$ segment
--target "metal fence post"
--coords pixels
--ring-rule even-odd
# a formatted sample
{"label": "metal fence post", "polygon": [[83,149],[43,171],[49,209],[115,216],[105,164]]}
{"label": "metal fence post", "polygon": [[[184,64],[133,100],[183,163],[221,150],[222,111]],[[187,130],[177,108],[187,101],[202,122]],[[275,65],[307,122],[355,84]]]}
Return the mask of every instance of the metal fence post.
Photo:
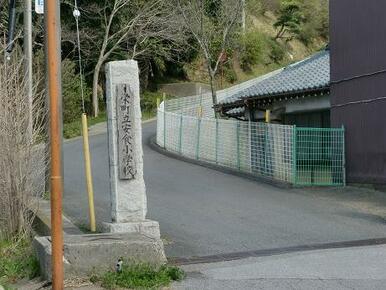
{"label": "metal fence post", "polygon": [[196,151],[196,157],[197,161],[199,159],[199,155],[200,141],[200,136],[201,122],[201,118],[198,118],[197,121],[197,130]]}
{"label": "metal fence post", "polygon": [[183,116],[181,113],[180,118],[179,134],[179,151],[181,155],[182,153],[182,141],[183,125]]}
{"label": "metal fence post", "polygon": [[343,173],[342,171],[343,182],[343,186],[346,186],[346,164],[345,147],[345,128],[343,124],[342,126],[342,160],[343,158],[342,163],[343,169],[342,167]]}
{"label": "metal fence post", "polygon": [[252,121],[248,120],[248,134],[249,150],[249,159],[250,173],[254,172],[253,171],[252,162],[253,164],[252,159],[252,133],[251,122]]}
{"label": "metal fence post", "polygon": [[241,170],[240,153],[240,121],[237,121],[236,124],[237,124],[236,129],[237,130],[236,134],[237,136],[236,135],[237,141],[237,167],[239,171]]}
{"label": "metal fence post", "polygon": [[263,123],[264,127],[264,162],[263,173],[265,176],[268,172],[267,157],[267,147],[268,131],[268,127],[267,123]]}
{"label": "metal fence post", "polygon": [[293,180],[293,184],[296,185],[297,181],[297,129],[296,125],[293,126],[292,139],[292,164]]}
{"label": "metal fence post", "polygon": [[219,129],[219,125],[218,118],[216,118],[216,127],[215,142],[215,156],[216,154],[215,159],[217,165],[218,163],[218,147],[219,139],[218,141]]}
{"label": "metal fence post", "polygon": [[166,149],[166,95],[167,94],[163,93],[163,107],[164,115],[163,113],[164,119],[163,117],[164,133],[163,131],[164,135],[164,149]]}
{"label": "metal fence post", "polygon": [[202,87],[200,86],[199,90],[200,98],[199,113],[199,118],[202,118],[203,114],[203,107],[202,103],[203,103]]}

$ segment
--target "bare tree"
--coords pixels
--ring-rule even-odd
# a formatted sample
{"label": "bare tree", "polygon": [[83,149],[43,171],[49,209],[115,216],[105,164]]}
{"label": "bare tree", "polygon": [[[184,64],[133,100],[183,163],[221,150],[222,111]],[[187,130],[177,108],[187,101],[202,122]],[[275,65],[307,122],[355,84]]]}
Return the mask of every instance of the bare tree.
{"label": "bare tree", "polygon": [[184,20],[184,24],[196,40],[206,60],[212,95],[213,105],[217,105],[217,97],[215,83],[215,77],[220,64],[224,57],[227,50],[231,44],[231,40],[240,26],[244,4],[244,0],[174,0]]}
{"label": "bare tree", "polygon": [[[83,45],[82,49],[87,50],[97,50],[98,52],[93,73],[93,88],[92,99],[94,116],[98,115],[99,108],[98,101],[98,87],[100,74],[103,64],[110,59],[125,58],[140,59],[150,55],[158,54],[166,57],[171,55],[172,51],[181,45],[181,41],[184,41],[184,35],[175,9],[168,0],[115,0],[111,1],[105,1],[103,8],[93,3],[80,7],[83,17],[90,23],[97,22],[102,19],[101,25],[103,29],[102,34],[95,33],[95,29],[89,29],[81,26],[81,30],[82,39],[91,44],[88,48]],[[63,35],[67,40],[71,39],[71,35]],[[121,54],[125,51],[125,57]],[[154,47],[160,48],[155,51]]]}
{"label": "bare tree", "polygon": [[[37,197],[44,192],[44,185],[46,158],[44,147],[44,139],[46,128],[46,112],[44,94],[35,92],[33,107],[34,117],[32,121],[28,113],[28,105],[24,79],[22,61],[16,57],[16,52],[11,61],[0,59],[0,175],[0,239],[13,239],[29,233],[37,206]],[[33,140],[27,133],[31,123],[33,128]]]}

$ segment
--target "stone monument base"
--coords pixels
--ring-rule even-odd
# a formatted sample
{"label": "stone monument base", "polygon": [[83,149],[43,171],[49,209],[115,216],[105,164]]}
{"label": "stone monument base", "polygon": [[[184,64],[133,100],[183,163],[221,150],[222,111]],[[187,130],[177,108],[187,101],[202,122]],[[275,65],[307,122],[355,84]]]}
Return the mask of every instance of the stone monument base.
{"label": "stone monument base", "polygon": [[102,227],[104,232],[111,233],[124,233],[128,234],[137,233],[155,239],[160,239],[160,231],[159,222],[147,219],[143,221],[135,221],[119,223],[103,223]]}
{"label": "stone monument base", "polygon": [[[139,264],[143,263],[157,266],[165,264],[167,262],[164,252],[162,240],[150,238],[144,235],[134,234],[100,234],[78,235],[64,235],[64,255],[63,259],[65,278],[70,279],[76,277],[89,277],[93,274],[103,274],[104,272],[114,270],[119,258],[123,258],[125,264]],[[40,264],[43,278],[50,281],[52,273],[51,266],[51,256],[52,250],[51,237],[38,237],[34,239],[34,244]]]}

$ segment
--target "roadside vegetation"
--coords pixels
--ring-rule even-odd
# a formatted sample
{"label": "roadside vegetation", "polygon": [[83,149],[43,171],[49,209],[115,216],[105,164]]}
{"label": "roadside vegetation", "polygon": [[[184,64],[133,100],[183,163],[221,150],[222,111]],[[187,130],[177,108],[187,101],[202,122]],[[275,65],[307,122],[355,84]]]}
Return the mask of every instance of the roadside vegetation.
{"label": "roadside vegetation", "polygon": [[[162,100],[163,96],[161,92],[153,92],[148,90],[142,93],[141,98],[142,121],[148,120],[156,117],[157,111],[157,99]],[[73,137],[81,136],[82,131],[81,116],[82,112],[79,110],[77,115],[72,116],[72,117],[67,119],[63,126],[63,137],[66,139],[75,138]],[[88,127],[95,125],[99,123],[107,121],[107,116],[105,110],[99,113],[98,117],[88,116]],[[169,98],[171,96],[166,96]]]}
{"label": "roadside vegetation", "polygon": [[[76,137],[81,136],[82,132],[81,114],[78,117],[73,119],[73,121],[66,123],[63,124],[63,138],[68,139]],[[104,122],[107,120],[106,114],[107,113],[103,112],[98,115],[98,117],[88,117],[88,127],[92,126],[99,123]]]}
{"label": "roadside vegetation", "polygon": [[120,289],[124,288],[129,289],[158,289],[169,286],[174,281],[181,281],[185,277],[185,273],[180,268],[165,265],[158,268],[148,265],[134,265],[132,266],[123,266],[122,272],[111,271],[99,276],[94,276],[91,278],[91,282],[98,284],[107,289]]}
{"label": "roadside vegetation", "polygon": [[[45,99],[43,93],[35,92],[31,106],[27,100],[24,80],[23,65],[16,56],[20,56],[16,52],[14,57],[7,61],[0,59],[0,181],[0,284],[12,284],[21,279],[30,279],[39,275],[39,266],[31,246],[32,236],[32,225],[38,205],[37,200],[44,189],[40,180],[44,180],[46,156],[41,142],[45,139],[46,118]],[[0,44],[0,50],[1,56],[3,48]],[[32,116],[27,113],[32,110]]]}
{"label": "roadside vegetation", "polygon": [[7,286],[15,283],[20,280],[25,279],[32,279],[40,275],[40,270],[39,263],[33,251],[30,238],[26,238],[18,239],[16,237],[15,241],[4,241],[0,242],[0,285]]}

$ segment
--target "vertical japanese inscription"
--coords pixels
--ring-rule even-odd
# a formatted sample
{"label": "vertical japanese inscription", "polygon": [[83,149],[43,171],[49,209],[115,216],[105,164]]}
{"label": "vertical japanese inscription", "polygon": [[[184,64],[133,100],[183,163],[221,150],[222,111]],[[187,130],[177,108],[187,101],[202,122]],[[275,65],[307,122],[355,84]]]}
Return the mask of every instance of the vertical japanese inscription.
{"label": "vertical japanese inscription", "polygon": [[135,135],[134,124],[135,120],[134,95],[129,85],[119,84],[116,88],[117,119],[118,135],[118,156],[119,178],[122,180],[130,180],[135,179],[137,173],[137,169],[134,155],[135,149]]}

